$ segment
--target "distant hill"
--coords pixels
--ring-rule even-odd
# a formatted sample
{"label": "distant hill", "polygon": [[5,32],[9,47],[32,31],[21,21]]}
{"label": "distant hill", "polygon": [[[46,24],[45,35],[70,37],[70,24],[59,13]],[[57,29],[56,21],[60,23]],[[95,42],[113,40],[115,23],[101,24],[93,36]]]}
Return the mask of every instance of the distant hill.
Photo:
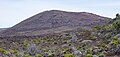
{"label": "distant hill", "polygon": [[49,11],[45,11],[35,15],[23,21],[8,29],[2,32],[1,31],[1,35],[16,36],[29,36],[40,35],[49,34],[56,33],[60,33],[66,31],[77,30],[75,29],[80,28],[87,27],[89,29],[95,26],[96,25],[104,24],[105,23],[109,20],[111,19],[109,18],[97,15],[92,13],[84,12],[71,12],[56,10],[51,10]]}
{"label": "distant hill", "polygon": [[3,31],[7,29],[8,28],[0,28],[0,31]]}

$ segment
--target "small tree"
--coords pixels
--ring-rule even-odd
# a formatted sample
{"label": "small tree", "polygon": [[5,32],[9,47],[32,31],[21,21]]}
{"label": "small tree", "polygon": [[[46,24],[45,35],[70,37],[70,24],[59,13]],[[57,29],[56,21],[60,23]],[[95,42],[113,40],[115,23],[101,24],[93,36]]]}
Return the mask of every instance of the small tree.
{"label": "small tree", "polygon": [[116,19],[120,19],[120,16],[118,12],[116,15]]}
{"label": "small tree", "polygon": [[118,32],[116,33],[120,33],[120,15],[118,14],[117,13],[115,19],[112,20],[114,20],[113,25],[114,29]]}
{"label": "small tree", "polygon": [[120,14],[118,13],[117,13],[115,18],[113,19],[114,21],[120,19]]}

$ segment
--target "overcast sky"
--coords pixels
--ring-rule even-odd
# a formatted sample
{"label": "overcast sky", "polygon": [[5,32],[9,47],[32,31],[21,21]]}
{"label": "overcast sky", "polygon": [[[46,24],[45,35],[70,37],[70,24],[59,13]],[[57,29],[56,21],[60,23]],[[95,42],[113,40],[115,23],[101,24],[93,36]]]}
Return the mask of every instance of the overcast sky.
{"label": "overcast sky", "polygon": [[110,17],[110,18],[114,18],[116,13],[120,13],[120,0],[0,0],[0,28],[10,27],[20,22],[21,21],[26,19],[27,18],[43,11],[50,10],[58,10],[71,11],[80,12],[84,11],[85,12],[89,12],[103,16]]}

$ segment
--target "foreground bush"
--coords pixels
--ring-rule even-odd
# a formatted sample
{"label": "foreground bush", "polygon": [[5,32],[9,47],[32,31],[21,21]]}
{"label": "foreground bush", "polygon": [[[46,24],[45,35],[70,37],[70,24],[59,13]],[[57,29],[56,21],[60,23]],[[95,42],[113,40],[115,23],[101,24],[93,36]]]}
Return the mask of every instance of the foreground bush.
{"label": "foreground bush", "polygon": [[87,54],[86,57],[93,57],[93,55],[91,54]]}
{"label": "foreground bush", "polygon": [[64,57],[74,57],[73,54],[65,54]]}

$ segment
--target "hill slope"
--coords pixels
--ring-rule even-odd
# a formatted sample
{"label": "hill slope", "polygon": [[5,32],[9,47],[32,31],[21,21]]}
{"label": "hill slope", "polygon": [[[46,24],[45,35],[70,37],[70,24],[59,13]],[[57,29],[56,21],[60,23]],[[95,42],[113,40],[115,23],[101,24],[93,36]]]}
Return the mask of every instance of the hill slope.
{"label": "hill slope", "polygon": [[0,28],[0,31],[3,31],[7,29],[8,28]]}
{"label": "hill slope", "polygon": [[107,21],[111,19],[109,18],[103,17],[95,14],[84,12],[69,12],[57,10],[53,10],[49,11],[45,11],[36,15],[33,16],[25,20],[14,26],[9,29],[5,30],[7,31],[2,32],[2,34],[7,35],[16,35],[21,36],[25,35],[29,36],[34,35],[40,35],[54,33],[59,33],[64,31],[75,30],[77,28],[87,27],[90,28],[98,24],[103,24],[107,22]]}

